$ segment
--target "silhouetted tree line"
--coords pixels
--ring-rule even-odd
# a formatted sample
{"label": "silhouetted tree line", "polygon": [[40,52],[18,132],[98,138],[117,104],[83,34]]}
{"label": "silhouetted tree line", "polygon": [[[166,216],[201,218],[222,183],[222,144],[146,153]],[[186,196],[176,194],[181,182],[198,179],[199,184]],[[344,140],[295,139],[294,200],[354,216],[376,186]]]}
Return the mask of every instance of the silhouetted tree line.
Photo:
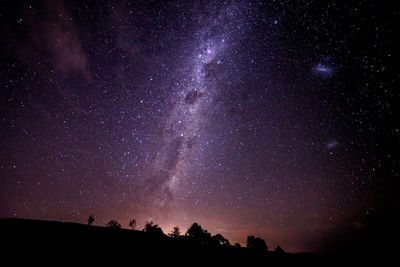
{"label": "silhouetted tree line", "polygon": [[[167,234],[167,236],[175,240],[179,240],[186,241],[199,246],[208,247],[228,247],[241,248],[241,245],[238,243],[231,245],[230,241],[226,238],[220,234],[213,235],[209,232],[201,227],[198,223],[193,223],[183,236],[181,233],[179,226],[175,226],[170,233]],[[246,247],[253,250],[261,252],[265,252],[269,249],[266,243],[262,238],[249,235],[246,242]],[[153,221],[148,221],[150,222],[146,222],[142,231],[145,232],[154,237],[160,237],[165,236],[162,230],[158,225],[153,223]],[[106,226],[112,228],[121,228],[121,224],[116,220],[107,221]],[[135,219],[129,221],[128,225],[133,231],[137,225]],[[277,246],[274,251],[277,255],[283,254],[286,252],[279,246]],[[94,221],[94,216],[90,215],[88,219],[88,225],[92,225]]]}

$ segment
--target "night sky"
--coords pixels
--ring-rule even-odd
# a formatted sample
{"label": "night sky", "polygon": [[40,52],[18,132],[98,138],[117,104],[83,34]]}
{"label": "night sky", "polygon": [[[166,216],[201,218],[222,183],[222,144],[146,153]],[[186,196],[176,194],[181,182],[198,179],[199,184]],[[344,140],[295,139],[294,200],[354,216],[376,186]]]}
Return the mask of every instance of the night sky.
{"label": "night sky", "polygon": [[194,221],[213,234],[220,233],[232,242],[244,244],[249,234],[262,237],[271,249],[278,245],[291,252],[324,251],[341,246],[343,235],[352,242],[362,235],[372,235],[382,228],[389,229],[398,203],[400,120],[395,108],[399,103],[398,45],[394,41],[394,22],[398,14],[395,7],[383,1],[322,1],[316,0],[264,1],[7,1],[0,3],[0,217],[28,218],[86,223],[90,213],[95,216],[95,225],[104,225],[109,219],[117,219],[126,229],[130,219],[136,218],[140,230],[146,221],[154,220],[167,233],[177,224],[183,233]]}

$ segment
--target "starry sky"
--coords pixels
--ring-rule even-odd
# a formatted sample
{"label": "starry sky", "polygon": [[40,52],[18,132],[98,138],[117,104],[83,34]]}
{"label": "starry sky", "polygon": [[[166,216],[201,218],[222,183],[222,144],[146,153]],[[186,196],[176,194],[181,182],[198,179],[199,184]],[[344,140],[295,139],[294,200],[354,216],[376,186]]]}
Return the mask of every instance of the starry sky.
{"label": "starry sky", "polygon": [[167,233],[177,224],[183,232],[195,221],[213,234],[220,233],[232,242],[244,244],[249,234],[262,237],[272,249],[278,245],[291,252],[314,252],[330,250],[342,245],[341,236],[356,242],[359,235],[372,234],[383,228],[389,229],[398,200],[399,156],[399,115],[394,109],[399,100],[398,81],[398,45],[394,41],[393,23],[399,12],[386,1],[325,1],[319,0],[217,1],[7,1],[0,3],[0,218],[28,218],[86,223],[90,213],[95,216],[95,225],[104,225],[109,219],[117,219],[126,229],[130,219],[136,218],[140,230],[146,221],[154,220]]}

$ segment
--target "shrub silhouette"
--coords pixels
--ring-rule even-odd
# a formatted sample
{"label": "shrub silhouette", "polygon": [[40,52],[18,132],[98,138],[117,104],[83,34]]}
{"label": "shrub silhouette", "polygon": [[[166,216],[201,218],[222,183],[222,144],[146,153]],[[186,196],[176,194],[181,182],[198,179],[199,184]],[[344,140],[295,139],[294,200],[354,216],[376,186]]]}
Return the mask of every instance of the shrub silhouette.
{"label": "shrub silhouette", "polygon": [[275,248],[274,252],[279,255],[285,254],[285,252],[279,245]]}
{"label": "shrub silhouette", "polygon": [[95,219],[93,215],[89,215],[88,221],[88,225],[92,225]]}
{"label": "shrub silhouette", "polygon": [[105,226],[112,228],[121,228],[121,224],[116,220],[111,220],[105,224],[107,225]]}
{"label": "shrub silhouette", "polygon": [[168,234],[169,237],[174,238],[179,238],[181,236],[180,231],[180,230],[179,226],[175,226],[172,231]]}
{"label": "shrub silhouette", "polygon": [[136,226],[136,221],[137,220],[133,219],[131,221],[130,219],[128,226],[129,224],[130,229],[131,227],[133,231],[134,230]]}
{"label": "shrub silhouette", "polygon": [[255,237],[251,235],[247,237],[247,248],[255,249],[258,250],[262,251],[266,251],[268,250],[268,246],[266,244],[264,240],[258,237]]}
{"label": "shrub silhouette", "polygon": [[241,245],[239,243],[235,243],[234,246],[235,247],[237,248],[241,248]]}
{"label": "shrub silhouette", "polygon": [[160,236],[164,235],[163,231],[162,230],[158,225],[159,224],[153,224],[153,221],[149,221],[151,222],[146,222],[145,226],[143,230],[143,231],[155,236]]}

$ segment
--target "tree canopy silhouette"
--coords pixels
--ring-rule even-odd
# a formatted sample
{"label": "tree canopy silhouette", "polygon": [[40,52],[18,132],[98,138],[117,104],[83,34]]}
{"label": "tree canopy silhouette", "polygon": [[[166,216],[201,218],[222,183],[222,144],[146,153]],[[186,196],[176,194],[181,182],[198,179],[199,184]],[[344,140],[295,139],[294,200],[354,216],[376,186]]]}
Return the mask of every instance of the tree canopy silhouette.
{"label": "tree canopy silhouette", "polygon": [[193,223],[191,227],[187,230],[186,235],[189,239],[200,245],[216,247],[217,246],[230,246],[230,244],[229,240],[224,237],[220,234],[217,234],[213,236],[208,231],[204,229],[197,223]]}
{"label": "tree canopy silhouette", "polygon": [[221,246],[230,246],[230,244],[229,240],[224,237],[220,234],[217,234],[213,236],[212,237],[214,245]]}
{"label": "tree canopy silhouette", "polygon": [[241,245],[239,243],[235,243],[234,246],[235,247],[237,248],[241,248]]}
{"label": "tree canopy silhouette", "polygon": [[145,226],[143,230],[143,231],[155,236],[160,236],[164,235],[163,231],[162,230],[158,225],[159,224],[154,224],[153,221],[149,221],[151,222],[146,222]]}
{"label": "tree canopy silhouette", "polygon": [[195,242],[201,245],[210,245],[212,242],[211,234],[206,230],[205,230],[197,223],[193,223],[191,227],[187,230],[186,235],[188,237]]}
{"label": "tree canopy silhouette", "polygon": [[172,231],[167,235],[170,237],[175,238],[179,238],[181,236],[180,231],[180,230],[179,226],[175,226]]}
{"label": "tree canopy silhouette", "polygon": [[121,224],[116,220],[111,220],[105,224],[107,225],[105,226],[112,228],[121,228]]}
{"label": "tree canopy silhouette", "polygon": [[255,237],[251,235],[247,237],[247,248],[249,248],[254,249],[262,251],[266,251],[268,250],[268,246],[266,244],[264,240],[258,237]]}

